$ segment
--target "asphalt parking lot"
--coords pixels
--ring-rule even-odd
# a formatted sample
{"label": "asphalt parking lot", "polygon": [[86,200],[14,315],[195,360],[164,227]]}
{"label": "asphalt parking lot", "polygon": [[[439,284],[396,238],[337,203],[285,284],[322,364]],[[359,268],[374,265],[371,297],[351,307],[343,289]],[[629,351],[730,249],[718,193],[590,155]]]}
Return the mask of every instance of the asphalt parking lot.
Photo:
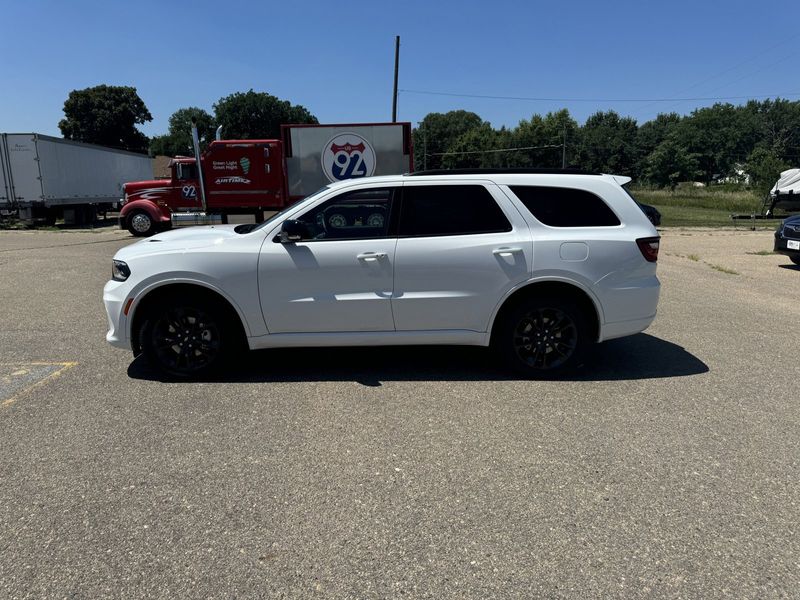
{"label": "asphalt parking lot", "polygon": [[6,598],[256,598],[599,598],[603,597],[780,598],[800,595],[800,344],[800,271],[784,257],[771,255],[772,232],[741,230],[665,230],[658,270],[663,286],[658,319],[647,333],[598,346],[576,376],[561,382],[521,382],[496,367],[487,351],[466,348],[272,351],[255,353],[223,382],[165,383],[141,361],[107,345],[101,293],[114,251],[134,240],[125,231],[0,232],[0,597]]}

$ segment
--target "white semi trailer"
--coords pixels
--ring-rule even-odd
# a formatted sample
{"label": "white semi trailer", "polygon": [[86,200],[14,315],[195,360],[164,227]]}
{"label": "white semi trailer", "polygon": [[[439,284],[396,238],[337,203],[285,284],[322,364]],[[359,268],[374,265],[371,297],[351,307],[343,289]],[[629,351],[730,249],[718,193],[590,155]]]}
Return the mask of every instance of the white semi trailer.
{"label": "white semi trailer", "polygon": [[129,182],[153,178],[152,160],[146,155],[62,139],[35,133],[2,133],[0,137],[0,216],[14,216],[25,222],[54,223],[55,219],[63,217],[67,223],[82,223],[92,221],[98,213],[113,209],[122,197],[122,184]]}

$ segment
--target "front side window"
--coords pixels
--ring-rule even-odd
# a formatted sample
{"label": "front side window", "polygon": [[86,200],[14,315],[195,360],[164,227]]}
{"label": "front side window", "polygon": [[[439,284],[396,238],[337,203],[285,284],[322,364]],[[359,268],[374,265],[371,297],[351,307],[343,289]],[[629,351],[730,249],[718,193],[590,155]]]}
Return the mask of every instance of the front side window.
{"label": "front side window", "polygon": [[360,190],[343,194],[309,210],[297,219],[306,225],[309,240],[380,238],[388,236],[392,205],[395,192],[393,188]]}
{"label": "front side window", "polygon": [[470,185],[404,186],[399,228],[399,235],[409,237],[458,235],[503,232],[511,231],[512,227],[491,194],[483,185],[474,184]]}
{"label": "front side window", "polygon": [[582,189],[538,186],[510,186],[511,191],[516,195],[534,217],[543,224],[554,227],[580,227],[619,226],[620,222],[617,216],[600,197],[591,192]]}

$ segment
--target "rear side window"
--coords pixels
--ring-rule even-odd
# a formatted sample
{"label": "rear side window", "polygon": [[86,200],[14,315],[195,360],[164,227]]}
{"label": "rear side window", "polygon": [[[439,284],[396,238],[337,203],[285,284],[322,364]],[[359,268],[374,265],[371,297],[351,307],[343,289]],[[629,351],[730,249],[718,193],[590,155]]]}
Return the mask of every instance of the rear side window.
{"label": "rear side window", "polygon": [[534,186],[510,186],[510,188],[535,218],[545,225],[556,227],[578,227],[615,226],[620,225],[620,221],[614,213],[600,197],[585,190],[569,188]]}
{"label": "rear side window", "polygon": [[399,236],[437,236],[487,233],[511,231],[512,227],[500,208],[488,190],[482,185],[433,185],[429,186],[404,186],[399,229]]}

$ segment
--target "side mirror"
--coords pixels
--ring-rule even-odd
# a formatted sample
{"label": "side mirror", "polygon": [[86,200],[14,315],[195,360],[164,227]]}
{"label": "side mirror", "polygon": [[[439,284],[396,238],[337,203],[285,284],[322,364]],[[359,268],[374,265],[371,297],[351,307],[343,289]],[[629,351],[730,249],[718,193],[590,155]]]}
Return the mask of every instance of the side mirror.
{"label": "side mirror", "polygon": [[306,224],[301,221],[290,219],[283,222],[279,238],[280,243],[291,243],[303,240],[304,239],[308,239],[309,233]]}

